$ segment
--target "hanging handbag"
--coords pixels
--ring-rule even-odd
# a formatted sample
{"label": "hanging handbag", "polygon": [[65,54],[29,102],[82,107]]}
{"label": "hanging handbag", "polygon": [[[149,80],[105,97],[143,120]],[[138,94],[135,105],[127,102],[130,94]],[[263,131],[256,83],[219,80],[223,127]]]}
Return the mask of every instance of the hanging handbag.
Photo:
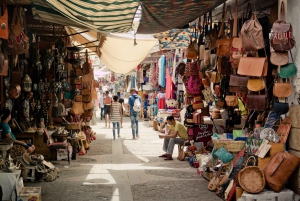
{"label": "hanging handbag", "polygon": [[191,94],[200,94],[202,89],[201,90],[202,83],[199,77],[197,76],[190,76],[189,81],[188,79],[188,84],[187,91]]}
{"label": "hanging handbag", "polygon": [[211,82],[214,83],[220,83],[221,79],[221,75],[217,72],[212,72],[208,74],[210,74],[210,78],[209,76]]}
{"label": "hanging handbag", "polygon": [[238,69],[237,73],[240,75],[251,76],[258,77],[265,76],[267,75],[268,67],[268,62],[266,57],[241,57],[240,60]]}
{"label": "hanging handbag", "polygon": [[91,102],[92,100],[91,95],[83,95],[82,98],[82,102],[87,103]]}
{"label": "hanging handbag", "polygon": [[229,75],[231,74],[231,70],[232,66],[231,67],[230,57],[225,56],[223,57],[219,57],[218,60],[218,64],[217,69],[219,74],[220,73],[222,75]]}
{"label": "hanging handbag", "polygon": [[265,88],[265,83],[263,78],[250,78],[248,79],[247,88],[251,91],[255,91],[253,92],[260,91]]}
{"label": "hanging handbag", "polygon": [[261,49],[265,47],[263,35],[262,27],[257,18],[255,14],[253,12],[252,17],[253,18],[249,20],[244,23],[241,30],[242,40],[243,45],[243,49],[246,51],[255,51]]}
{"label": "hanging handbag", "polygon": [[85,89],[82,89],[81,94],[84,95],[90,95],[91,93],[91,89],[87,88],[83,88]]}
{"label": "hanging handbag", "polygon": [[285,184],[290,177],[293,172],[298,166],[300,162],[299,158],[287,152],[278,152],[273,156],[264,169],[264,172],[266,180],[268,185],[271,189],[272,190],[276,192],[279,192],[284,188]]}
{"label": "hanging handbag", "polygon": [[75,114],[76,115],[80,115],[84,113],[83,107],[83,103],[81,102],[73,102],[72,109],[71,108],[71,113]]}
{"label": "hanging handbag", "polygon": [[225,97],[226,105],[229,107],[236,107],[238,104],[238,98],[234,95],[228,95]]}
{"label": "hanging handbag", "polygon": [[82,84],[82,78],[77,78],[74,80],[74,84],[78,85]]}
{"label": "hanging handbag", "polygon": [[273,23],[270,40],[270,43],[273,49],[277,51],[281,51],[290,50],[294,47],[296,43],[295,39],[293,35],[293,31],[291,23],[287,23],[286,21],[285,8],[284,2],[282,0],[281,5],[280,14],[280,18],[275,22]]}
{"label": "hanging handbag", "polygon": [[74,100],[77,102],[82,102],[82,95],[76,95]]}
{"label": "hanging handbag", "polygon": [[94,106],[93,102],[87,102],[89,103],[84,102],[83,105],[83,109],[86,110],[93,109],[94,107]]}
{"label": "hanging handbag", "polygon": [[23,27],[22,27],[24,20],[22,17],[23,13],[23,9],[19,6],[17,6],[14,8],[12,20],[10,28],[9,36],[8,41],[8,47],[7,49],[9,54],[14,55],[18,55],[23,54],[27,52],[29,48],[29,40],[28,38],[23,31]]}
{"label": "hanging handbag", "polygon": [[286,98],[292,95],[293,91],[292,87],[290,82],[280,82],[276,81],[273,86],[273,94],[275,97],[282,98]]}
{"label": "hanging handbag", "polygon": [[[268,96],[266,86],[265,89],[265,94],[248,94],[246,100],[247,105],[247,109],[252,110],[259,111],[263,111],[267,109],[268,107]],[[264,81],[265,83],[265,80]]]}
{"label": "hanging handbag", "polygon": [[195,48],[195,46],[198,44],[194,41],[191,41],[188,48],[186,56],[188,60],[189,59],[196,60],[198,56],[198,52]]}
{"label": "hanging handbag", "polygon": [[11,72],[11,84],[14,84],[21,85],[22,78],[22,74],[19,62],[18,61],[16,68],[12,71]]}
{"label": "hanging handbag", "polygon": [[290,117],[286,117],[280,124],[279,129],[278,127],[277,133],[280,139],[279,138],[279,142],[285,144],[287,140],[292,124],[292,121]]}
{"label": "hanging handbag", "polygon": [[[232,38],[228,38],[230,39],[220,39],[216,40],[216,52],[217,56],[221,57],[226,56],[230,56],[231,49],[232,43]],[[224,13],[225,13],[222,20],[221,26],[218,37],[221,38],[225,37],[224,36],[224,29],[226,17],[228,12],[230,13],[231,17],[232,20],[233,18],[232,19],[231,7],[229,6],[227,6],[226,11],[224,10],[225,6],[225,4],[224,3],[223,12]]]}
{"label": "hanging handbag", "polygon": [[212,18],[212,11],[209,12],[208,20],[210,23],[209,28],[210,26],[210,30],[207,33],[205,43],[206,43],[206,47],[210,50],[211,50],[215,49],[216,45],[215,46],[216,42],[217,38],[218,40],[218,36],[217,29],[212,26],[213,21]]}
{"label": "hanging handbag", "polygon": [[241,76],[235,75],[230,75],[229,90],[231,92],[238,93],[242,93],[247,94],[248,92],[247,85],[248,81],[248,77]]}
{"label": "hanging handbag", "polygon": [[297,71],[297,66],[293,63],[289,63],[289,64],[282,66],[281,67],[277,69],[277,75],[282,78],[291,78],[296,75]]}
{"label": "hanging handbag", "polygon": [[289,60],[288,52],[286,51],[271,51],[270,62],[275,65],[279,66],[283,66],[287,64],[288,64]]}
{"label": "hanging handbag", "polygon": [[6,39],[8,39],[9,32],[8,28],[9,30],[8,21],[8,10],[6,5],[6,1],[4,0],[2,2],[2,4],[3,14],[0,18],[0,38],[8,40]]}

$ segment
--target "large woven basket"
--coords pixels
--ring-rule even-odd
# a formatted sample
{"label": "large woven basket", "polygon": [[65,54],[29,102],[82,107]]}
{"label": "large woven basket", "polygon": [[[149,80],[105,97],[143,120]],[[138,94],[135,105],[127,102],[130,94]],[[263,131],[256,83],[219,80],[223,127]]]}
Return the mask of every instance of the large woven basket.
{"label": "large woven basket", "polygon": [[217,150],[222,147],[224,147],[227,151],[232,152],[237,152],[241,151],[244,147],[244,143],[246,142],[242,141],[223,141],[213,140],[215,150]]}
{"label": "large woven basket", "polygon": [[80,123],[72,123],[65,125],[65,129],[68,130],[80,130]]}
{"label": "large woven basket", "polygon": [[265,179],[264,174],[260,168],[256,166],[250,166],[241,170],[238,175],[238,178],[240,186],[246,191],[250,193],[256,194],[259,193],[264,190],[266,183]]}

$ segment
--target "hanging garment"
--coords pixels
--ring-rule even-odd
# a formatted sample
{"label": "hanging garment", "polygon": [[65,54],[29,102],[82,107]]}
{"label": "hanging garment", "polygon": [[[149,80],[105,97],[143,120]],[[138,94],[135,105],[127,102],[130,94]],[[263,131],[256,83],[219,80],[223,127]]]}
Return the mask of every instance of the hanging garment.
{"label": "hanging garment", "polygon": [[165,70],[166,59],[165,55],[162,55],[160,59],[159,60],[159,84],[161,87],[165,87],[165,75],[166,77]]}
{"label": "hanging garment", "polygon": [[173,83],[172,81],[172,77],[169,73],[169,70],[171,69],[167,69],[166,74],[166,99],[172,99],[173,97],[174,92],[174,88],[175,88]]}
{"label": "hanging garment", "polygon": [[136,88],[136,80],[134,75],[132,75],[131,78],[131,88]]}
{"label": "hanging garment", "polygon": [[160,62],[157,62],[155,68],[155,82],[156,80],[154,87],[157,87],[158,86],[159,74],[159,67],[158,63]]}
{"label": "hanging garment", "polygon": [[157,103],[158,106],[158,109],[165,109],[166,108],[165,105],[165,100],[166,94],[164,93],[158,93],[157,98],[156,96],[157,100],[158,105]]}

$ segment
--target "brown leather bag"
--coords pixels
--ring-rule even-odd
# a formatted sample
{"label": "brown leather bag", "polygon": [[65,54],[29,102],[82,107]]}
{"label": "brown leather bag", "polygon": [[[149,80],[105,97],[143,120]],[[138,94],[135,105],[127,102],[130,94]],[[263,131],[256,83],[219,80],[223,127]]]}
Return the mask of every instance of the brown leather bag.
{"label": "brown leather bag", "polygon": [[297,157],[287,152],[278,152],[273,156],[264,169],[265,178],[268,185],[271,189],[272,190],[276,192],[279,192],[284,188],[285,184],[293,172],[298,166],[300,163],[300,159]]}
{"label": "brown leather bag", "polygon": [[211,81],[213,83],[220,83],[221,79],[221,75],[219,73],[215,72],[211,72],[210,82]]}
{"label": "brown leather bag", "polygon": [[253,76],[258,77],[265,76],[267,75],[268,67],[268,62],[266,57],[241,57],[240,60],[238,69],[237,73],[240,75]]}
{"label": "brown leather bag", "polygon": [[191,59],[196,60],[198,56],[198,52],[195,48],[196,45],[197,47],[197,43],[194,41],[190,43],[188,48],[187,53],[186,55],[187,59]]}
{"label": "brown leather bag", "polygon": [[6,5],[6,1],[5,0],[1,1],[3,2],[3,7],[2,7],[4,11],[3,15],[0,18],[0,38],[5,39],[7,40],[9,35],[9,31],[8,28],[9,28],[8,23],[8,10]]}
{"label": "brown leather bag", "polygon": [[236,107],[238,104],[238,100],[237,96],[233,95],[228,95],[225,97],[226,105],[229,107]]}
{"label": "brown leather bag", "polygon": [[80,115],[84,113],[83,107],[83,103],[81,102],[73,102],[73,103],[72,107],[71,112],[76,115]]}
{"label": "brown leather bag", "polygon": [[90,95],[91,93],[91,89],[87,88],[83,88],[85,89],[82,89],[81,93],[83,94],[81,95]]}
{"label": "brown leather bag", "polygon": [[275,82],[273,88],[273,94],[275,97],[282,98],[286,98],[292,95],[293,91],[291,84],[292,83],[286,82]]}
{"label": "brown leather bag", "polygon": [[229,90],[231,92],[238,93],[242,93],[247,94],[248,92],[247,85],[248,81],[248,77],[241,76],[235,75],[231,75],[230,78],[229,87],[230,85]]}
{"label": "brown leather bag", "polygon": [[82,102],[87,103],[91,102],[92,100],[92,99],[91,95],[83,95],[82,98]]}
{"label": "brown leather bag", "polygon": [[82,102],[82,95],[76,95],[74,100],[77,102]]}
{"label": "brown leather bag", "polygon": [[219,57],[218,60],[218,64],[217,69],[219,74],[220,73],[222,75],[230,75],[231,73],[231,68],[232,68],[231,66],[230,57]]}
{"label": "brown leather bag", "polygon": [[86,118],[90,118],[93,117],[93,109],[89,109],[91,110],[85,110],[83,114],[82,113],[82,117]]}
{"label": "brown leather bag", "polygon": [[274,51],[271,51],[270,62],[275,65],[280,66],[282,66],[288,64],[289,60],[288,52],[286,51],[279,51],[281,52],[277,51],[278,52]]}
{"label": "brown leather bag", "polygon": [[295,39],[293,35],[293,31],[291,23],[286,23],[285,6],[283,0],[281,3],[280,17],[277,21],[273,23],[271,35],[270,39],[270,43],[273,49],[277,51],[291,50],[295,45],[296,43]]}
{"label": "brown leather bag", "polygon": [[75,68],[74,70],[75,76],[82,76],[83,75],[82,68]]}
{"label": "brown leather bag", "polygon": [[[220,39],[216,40],[216,52],[217,56],[221,57],[226,56],[230,56],[232,43],[232,38],[226,39],[222,38],[224,37],[224,29],[227,13],[229,12],[231,16],[231,19],[234,19],[232,18],[231,7],[229,6],[227,6],[226,11],[223,8],[223,13],[225,13],[222,20],[221,26],[218,37],[224,39]],[[224,5],[225,7],[225,4]]]}
{"label": "brown leather bag", "polygon": [[86,110],[93,109],[94,105],[93,102],[92,103],[91,101],[87,103],[83,103],[83,109]]}
{"label": "brown leather bag", "polygon": [[216,42],[217,38],[218,40],[218,36],[217,29],[213,27],[212,11],[209,12],[208,20],[210,23],[210,29],[207,33],[206,38],[205,44],[206,42],[206,47],[210,50],[211,50],[215,49],[216,45],[215,46]]}
{"label": "brown leather bag", "polygon": [[[259,111],[263,111],[267,109],[269,105],[268,104],[268,98],[267,89],[265,86],[265,94],[248,94],[246,98],[246,103],[247,109],[252,110]],[[265,83],[265,80],[264,81]]]}
{"label": "brown leather bag", "polygon": [[244,23],[241,30],[242,39],[243,45],[243,49],[246,51],[255,51],[261,49],[265,47],[263,35],[262,27],[258,20],[257,19],[256,15],[253,13],[252,15],[252,19],[249,20]]}
{"label": "brown leather bag", "polygon": [[247,88],[251,91],[260,91],[265,88],[265,83],[263,78],[250,78],[249,80],[248,78]]}
{"label": "brown leather bag", "polygon": [[82,84],[82,78],[77,78],[74,80],[74,84],[78,85]]}

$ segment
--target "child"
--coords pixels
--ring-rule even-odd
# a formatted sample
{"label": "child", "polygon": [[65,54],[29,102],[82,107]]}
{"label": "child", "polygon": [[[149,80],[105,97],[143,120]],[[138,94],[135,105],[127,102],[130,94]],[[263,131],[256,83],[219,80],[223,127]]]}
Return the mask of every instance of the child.
{"label": "child", "polygon": [[119,98],[116,94],[114,97],[113,95],[113,101],[111,105],[110,112],[110,121],[112,122],[113,126],[113,140],[115,140],[115,129],[117,126],[118,134],[118,138],[120,138],[120,123],[122,120],[122,108],[120,103],[119,102]]}

